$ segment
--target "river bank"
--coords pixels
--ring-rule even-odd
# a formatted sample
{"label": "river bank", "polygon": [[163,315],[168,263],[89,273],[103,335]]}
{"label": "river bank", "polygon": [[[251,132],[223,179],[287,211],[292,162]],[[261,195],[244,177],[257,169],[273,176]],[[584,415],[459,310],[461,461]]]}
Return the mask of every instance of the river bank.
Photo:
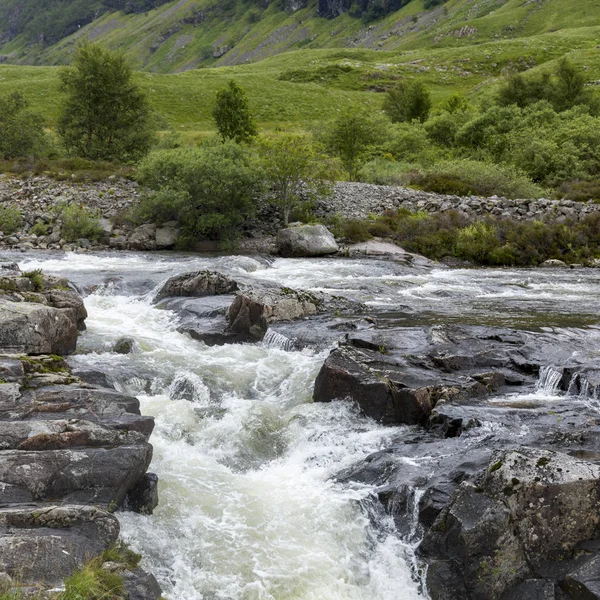
{"label": "river bank", "polygon": [[[595,562],[597,465],[598,416],[595,350],[597,346],[600,279],[595,270],[460,269],[371,258],[298,259],[137,253],[45,254],[27,252],[3,256],[18,259],[24,269],[66,274],[85,295],[88,326],[69,362],[74,372],[101,373],[119,392],[136,395],[144,413],[155,416],[153,469],[159,474],[161,501],[153,516],[117,513],[125,538],[144,555],[144,566],[157,576],[169,600],[197,600],[208,597],[284,599],[373,600],[431,598],[546,598],[550,592],[574,599],[591,580],[586,574]],[[342,297],[345,303],[295,320],[271,321],[260,342],[208,345],[181,330],[191,322],[204,331],[225,326],[227,309],[243,288],[302,290],[306,298]],[[211,295],[200,295],[197,287],[176,284],[170,291],[186,289],[186,295],[157,300],[166,280],[181,273],[217,271],[241,288],[211,287]],[[427,392],[427,410],[411,422],[397,412],[408,397],[423,398]],[[352,394],[331,387],[344,379],[365,390],[352,402],[337,400]],[[132,354],[115,354],[113,344],[125,334],[135,342]],[[364,398],[392,406],[391,420],[369,410]],[[332,395],[324,397],[315,382],[327,376]],[[533,501],[543,507],[540,518],[527,513],[526,507]],[[564,520],[576,514],[581,526],[575,533]],[[479,538],[478,523],[500,534]],[[515,550],[508,562],[500,552],[505,543]],[[563,548],[558,569],[552,543]],[[529,529],[520,531],[506,523],[523,521]],[[467,514],[479,514],[474,528],[465,521]],[[476,554],[457,556],[463,543]],[[565,533],[560,539],[549,536],[546,527]],[[545,542],[541,545],[525,535],[529,530]],[[288,299],[271,293],[274,304]],[[559,497],[561,511],[549,511]]]}
{"label": "river bank", "polygon": [[[0,234],[0,249],[39,250],[94,251],[104,249],[161,250],[173,248],[179,234],[178,224],[174,222],[159,225],[147,224],[135,227],[123,219],[123,215],[138,202],[143,192],[135,182],[115,177],[97,183],[77,183],[70,181],[57,181],[43,175],[21,179],[3,176],[0,180],[0,201],[3,205],[17,208],[22,216],[22,224],[13,232]],[[513,200],[497,197],[486,198],[440,195],[407,188],[374,185],[349,182],[337,182],[331,199],[317,203],[316,216],[326,221],[334,217],[342,219],[365,219],[372,215],[382,215],[385,211],[402,209],[436,215],[454,211],[462,218],[470,219],[493,218],[513,220],[517,223],[539,220],[561,223],[571,220],[578,222],[598,212],[598,205],[591,202],[541,199],[531,200]],[[275,252],[273,238],[281,226],[277,210],[265,202],[260,202],[257,217],[247,225],[241,251]],[[85,207],[100,217],[101,236],[97,239],[82,239],[65,240],[58,218],[57,209],[68,205]],[[218,250],[217,244],[209,244],[203,249],[213,251]]]}

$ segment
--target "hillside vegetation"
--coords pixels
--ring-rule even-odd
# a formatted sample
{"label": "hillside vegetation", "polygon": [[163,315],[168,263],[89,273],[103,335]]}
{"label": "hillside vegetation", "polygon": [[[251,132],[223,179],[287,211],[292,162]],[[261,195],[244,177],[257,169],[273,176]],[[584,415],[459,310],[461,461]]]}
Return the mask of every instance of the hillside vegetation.
{"label": "hillside vegetation", "polygon": [[[600,23],[600,5],[594,0],[390,0],[181,0],[166,2],[161,0],[4,0],[0,7],[0,53],[6,62],[21,64],[61,64],[67,62],[74,46],[84,35],[109,47],[125,50],[139,69],[155,72],[175,72],[203,66],[224,66],[258,61],[293,49],[368,48],[379,52],[455,48],[467,49],[462,58],[466,71],[499,71],[512,59],[511,66],[522,70],[542,63],[559,53],[573,49],[596,48]],[[471,48],[490,42],[496,44],[486,56],[486,64],[472,64]],[[384,54],[381,62],[389,62]]]}

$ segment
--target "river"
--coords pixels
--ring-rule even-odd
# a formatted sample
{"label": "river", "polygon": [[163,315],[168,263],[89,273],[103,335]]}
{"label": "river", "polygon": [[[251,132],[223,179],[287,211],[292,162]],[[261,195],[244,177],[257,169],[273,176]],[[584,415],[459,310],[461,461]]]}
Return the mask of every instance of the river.
{"label": "river", "polygon": [[[104,371],[119,390],[138,396],[144,413],[156,416],[152,469],[160,478],[160,504],[152,517],[119,512],[123,537],[144,556],[143,565],[157,576],[168,600],[410,600],[424,597],[413,565],[416,536],[401,539],[391,519],[379,509],[369,485],[338,485],[331,476],[402,437],[404,427],[381,427],[345,403],[313,404],[311,398],[313,382],[335,338],[326,336],[321,343],[292,350],[278,335],[263,343],[208,347],[177,331],[177,315],[152,305],[153,290],[166,278],[180,272],[209,268],[233,275],[267,279],[289,287],[327,291],[357,299],[370,306],[381,327],[420,323],[453,322],[497,325],[548,331],[559,330],[565,335],[596,335],[600,302],[600,271],[582,270],[443,269],[416,272],[386,260],[308,259],[269,261],[247,257],[204,257],[170,254],[2,254],[3,259],[17,260],[23,270],[40,269],[69,277],[84,293],[89,317],[71,365]],[[136,352],[123,356],[110,351],[114,341],[126,335],[136,340]]]}

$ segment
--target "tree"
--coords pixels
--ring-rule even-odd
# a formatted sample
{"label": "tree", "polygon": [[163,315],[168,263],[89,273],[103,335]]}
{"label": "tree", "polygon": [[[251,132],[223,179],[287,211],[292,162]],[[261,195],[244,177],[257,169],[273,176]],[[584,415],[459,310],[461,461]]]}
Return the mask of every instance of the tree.
{"label": "tree", "polygon": [[235,80],[230,80],[227,87],[217,93],[216,104],[213,110],[213,116],[218,130],[223,140],[232,140],[238,143],[248,142],[257,135],[257,130],[253,116],[250,111],[248,104],[248,99],[245,90],[236,84]]}
{"label": "tree", "polygon": [[349,110],[345,111],[327,127],[322,135],[322,139],[327,149],[340,158],[344,167],[348,172],[352,180],[356,179],[360,167],[365,159],[369,157],[369,152],[377,143],[381,142],[385,134],[383,123],[376,118],[357,110]]}
{"label": "tree", "polygon": [[285,134],[275,137],[264,137],[259,140],[258,148],[262,166],[266,179],[267,185],[274,194],[274,203],[280,207],[284,226],[288,225],[291,211],[304,199],[311,200],[326,196],[332,192],[332,182],[339,170],[335,162],[314,146],[306,136],[294,134]]}
{"label": "tree", "polygon": [[383,109],[393,122],[409,122],[415,120],[423,122],[427,120],[431,107],[431,99],[428,91],[421,81],[411,83],[409,82],[401,82],[396,88],[389,90],[383,105]]}
{"label": "tree", "polygon": [[21,92],[14,92],[7,95],[0,96],[0,154],[3,158],[8,159],[34,155],[41,152],[46,142],[46,137],[44,129],[44,117],[28,110],[28,104]]}
{"label": "tree", "polygon": [[148,155],[138,166],[138,181],[155,192],[143,200],[138,210],[138,217],[141,222],[153,221],[158,222],[177,220],[182,226],[184,239],[191,245],[199,238],[219,240],[229,243],[234,242],[241,228],[254,213],[257,200],[262,190],[262,179],[260,171],[249,153],[248,149],[231,142],[203,146],[199,148],[183,148],[155,151]]}
{"label": "tree", "polygon": [[85,41],[79,48],[72,67],[64,69],[60,74],[62,92],[66,94],[58,124],[58,130],[68,151],[76,155],[93,160],[116,160],[128,162],[137,160],[149,151],[155,133],[152,113],[146,96],[134,82],[132,69],[122,54],[109,51]]}

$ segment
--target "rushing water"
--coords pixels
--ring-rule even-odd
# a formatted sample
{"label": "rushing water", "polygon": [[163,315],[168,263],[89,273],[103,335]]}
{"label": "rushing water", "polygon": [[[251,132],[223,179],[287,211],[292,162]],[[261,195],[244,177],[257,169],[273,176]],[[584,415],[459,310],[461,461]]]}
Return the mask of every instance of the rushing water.
{"label": "rushing water", "polygon": [[[403,428],[382,427],[359,415],[348,403],[311,404],[312,385],[328,350],[312,348],[293,350],[285,338],[273,331],[262,344],[208,347],[176,331],[176,314],[152,306],[152,292],[163,279],[179,272],[203,268],[274,281],[283,285],[343,294],[369,304],[384,323],[460,321],[549,329],[568,326],[585,327],[593,334],[600,306],[600,274],[590,270],[557,272],[517,270],[437,270],[418,274],[392,262],[369,260],[266,260],[243,257],[202,258],[172,255],[114,254],[37,255],[16,256],[23,269],[39,268],[67,276],[85,291],[89,318],[72,365],[105,371],[121,390],[139,396],[144,413],[156,416],[153,469],[160,477],[160,505],[152,517],[120,513],[123,534],[144,556],[144,565],[157,576],[169,600],[407,600],[422,597],[412,569],[412,544],[399,538],[390,519],[377,509],[370,486],[340,486],[331,477],[402,435]],[[111,352],[111,345],[124,334],[137,340],[135,353],[123,356]],[[538,393],[553,393],[556,376],[549,369]]]}

